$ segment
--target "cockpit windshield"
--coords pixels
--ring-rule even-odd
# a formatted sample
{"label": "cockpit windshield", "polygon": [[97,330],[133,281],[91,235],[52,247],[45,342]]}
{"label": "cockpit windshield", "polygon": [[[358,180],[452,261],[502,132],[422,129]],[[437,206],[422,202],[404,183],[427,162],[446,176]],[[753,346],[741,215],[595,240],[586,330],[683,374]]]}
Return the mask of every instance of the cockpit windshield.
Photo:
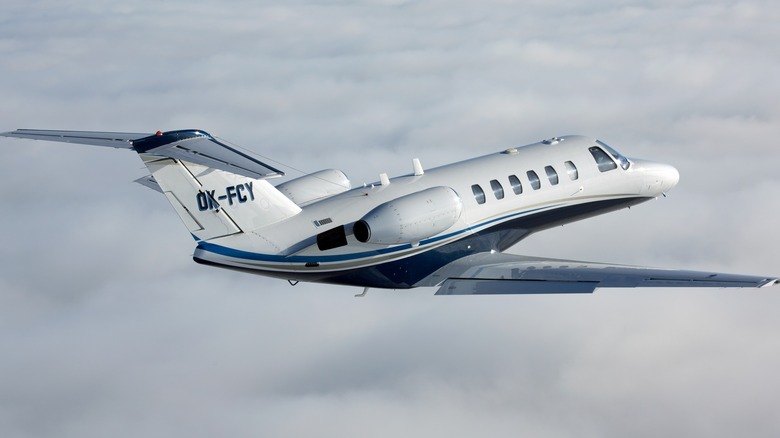
{"label": "cockpit windshield", "polygon": [[603,142],[599,140],[595,142],[609,152],[612,157],[618,162],[622,169],[626,170],[630,167],[631,163],[626,157],[619,153],[608,145]]}

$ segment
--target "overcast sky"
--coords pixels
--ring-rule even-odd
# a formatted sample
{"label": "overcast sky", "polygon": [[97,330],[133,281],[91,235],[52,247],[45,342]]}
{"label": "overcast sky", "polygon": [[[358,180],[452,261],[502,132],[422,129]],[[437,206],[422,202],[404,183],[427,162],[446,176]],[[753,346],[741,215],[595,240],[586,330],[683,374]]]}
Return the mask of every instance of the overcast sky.
{"label": "overcast sky", "polygon": [[[141,161],[129,151],[2,138],[0,264],[0,436],[9,437],[331,436],[336,437],[471,436],[595,437],[732,436],[773,437],[780,435],[780,290],[611,290],[585,296],[433,297],[434,290],[370,291],[365,299],[352,298],[360,289],[287,282],[196,265],[191,259],[193,240],[162,196],[131,182],[146,174]],[[681,183],[666,198],[533,236],[511,249],[514,253],[762,275],[780,275],[779,197],[780,127],[780,3],[773,1],[528,2],[394,1],[291,2],[221,1],[4,0],[0,22],[0,131],[29,128],[149,132],[197,127],[278,162],[291,177],[328,167],[343,169],[356,185],[411,171],[414,156],[430,167],[559,135],[584,134],[602,139],[625,154],[670,163],[681,171]]]}

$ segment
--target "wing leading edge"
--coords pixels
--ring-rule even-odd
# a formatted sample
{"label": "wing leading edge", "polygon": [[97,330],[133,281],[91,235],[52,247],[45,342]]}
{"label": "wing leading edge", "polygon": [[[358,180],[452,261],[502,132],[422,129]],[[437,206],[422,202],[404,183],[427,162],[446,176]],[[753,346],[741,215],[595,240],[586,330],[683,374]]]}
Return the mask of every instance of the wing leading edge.
{"label": "wing leading edge", "polygon": [[99,132],[85,131],[67,131],[47,130],[19,129],[15,131],[2,133],[1,136],[30,139],[61,142],[111,147],[127,149],[132,149],[132,141],[141,138],[149,136],[151,134],[136,133]]}
{"label": "wing leading edge", "polygon": [[155,134],[79,131],[67,131],[21,129],[11,132],[0,133],[1,136],[101,146],[133,150],[139,153],[181,160],[257,179],[266,179],[284,175],[283,172],[247,154],[222,143],[204,131],[196,130],[187,130],[160,132]]}
{"label": "wing leading edge", "polygon": [[780,284],[779,278],[727,274],[708,272],[652,268],[566,260],[546,259],[503,254],[479,254],[458,260],[443,268],[429,278],[429,286],[441,283],[436,295],[520,294],[591,293],[598,288],[675,287],[739,288],[757,288]]}

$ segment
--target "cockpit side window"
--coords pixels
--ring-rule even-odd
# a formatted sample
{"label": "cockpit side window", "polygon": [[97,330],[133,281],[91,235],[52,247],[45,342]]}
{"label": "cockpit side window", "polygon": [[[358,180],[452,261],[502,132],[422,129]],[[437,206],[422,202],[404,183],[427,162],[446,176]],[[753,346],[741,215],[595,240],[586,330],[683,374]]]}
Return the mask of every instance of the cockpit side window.
{"label": "cockpit side window", "polygon": [[612,156],[619,164],[623,170],[627,170],[631,164],[629,160],[624,156],[600,140],[596,140],[596,143],[602,147],[612,155]]}
{"label": "cockpit side window", "polygon": [[617,167],[616,163],[610,158],[605,151],[598,147],[590,147],[589,151],[595,160],[598,166],[599,172],[604,172],[616,169]]}

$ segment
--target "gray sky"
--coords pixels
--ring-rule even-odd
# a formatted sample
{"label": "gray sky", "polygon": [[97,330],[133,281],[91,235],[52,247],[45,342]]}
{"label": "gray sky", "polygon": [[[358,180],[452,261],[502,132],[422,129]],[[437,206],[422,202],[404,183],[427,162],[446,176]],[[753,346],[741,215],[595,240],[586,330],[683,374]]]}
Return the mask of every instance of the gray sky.
{"label": "gray sky", "polygon": [[[654,437],[658,436],[773,437],[780,435],[780,323],[778,290],[617,290],[587,296],[433,297],[433,289],[370,292],[365,299],[352,298],[357,289],[286,282],[199,266],[191,262],[192,240],[164,198],[130,181],[146,174],[139,159],[129,152],[85,146],[3,139],[0,184],[3,213],[0,242],[0,435],[76,437],[263,436],[415,436]],[[0,18],[0,130],[35,128],[145,132],[196,127],[302,171],[339,167],[357,184],[410,171],[414,156],[430,167],[558,135],[583,134],[601,138],[627,155],[672,163],[681,171],[681,184],[665,199],[532,236],[511,250],[516,253],[753,274],[780,274],[780,234],[777,230],[780,117],[780,3],[767,1],[544,2],[310,2],[103,1],[5,0]]]}

